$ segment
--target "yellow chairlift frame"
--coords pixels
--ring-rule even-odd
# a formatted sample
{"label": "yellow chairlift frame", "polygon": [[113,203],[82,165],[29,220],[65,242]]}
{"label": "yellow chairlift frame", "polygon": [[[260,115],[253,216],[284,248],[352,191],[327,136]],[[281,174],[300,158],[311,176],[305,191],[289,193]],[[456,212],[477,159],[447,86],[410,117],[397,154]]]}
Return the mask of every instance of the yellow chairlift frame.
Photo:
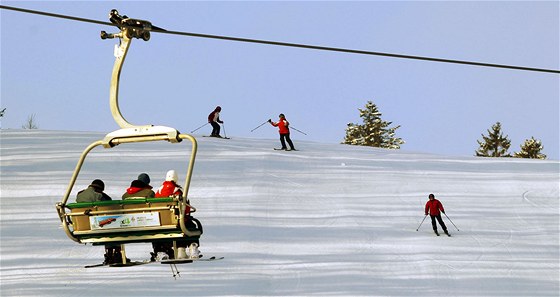
{"label": "yellow chairlift frame", "polygon": [[[186,226],[187,217],[185,211],[193,212],[197,210],[188,204],[188,193],[197,151],[197,140],[189,134],[182,134],[177,130],[171,127],[148,125],[134,125],[125,120],[120,111],[118,103],[119,83],[122,67],[133,38],[140,38],[148,42],[150,37],[151,23],[147,21],[132,19],[120,16],[116,10],[112,10],[109,19],[120,27],[120,33],[110,34],[101,31],[101,39],[119,38],[120,42],[119,46],[115,46],[115,62],[112,73],[110,92],[110,107],[113,118],[121,128],[106,135],[103,139],[91,143],[82,153],[61,202],[55,205],[64,230],[68,237],[76,242],[98,244],[110,243],[123,245],[132,242],[148,242],[156,240],[175,240],[183,238],[198,238],[202,233],[202,226],[197,230],[189,230]],[[182,197],[164,200],[154,199],[146,199],[139,201],[123,200],[119,202],[114,200],[109,203],[95,202],[85,206],[78,203],[68,203],[68,199],[74,186],[87,154],[96,147],[112,148],[119,144],[143,142],[166,141],[173,143],[180,143],[184,139],[188,139],[192,143],[191,153],[184,185],[184,191]],[[131,228],[94,230],[84,218],[99,215],[126,215],[129,214],[156,214],[162,218],[159,226],[136,226]]]}

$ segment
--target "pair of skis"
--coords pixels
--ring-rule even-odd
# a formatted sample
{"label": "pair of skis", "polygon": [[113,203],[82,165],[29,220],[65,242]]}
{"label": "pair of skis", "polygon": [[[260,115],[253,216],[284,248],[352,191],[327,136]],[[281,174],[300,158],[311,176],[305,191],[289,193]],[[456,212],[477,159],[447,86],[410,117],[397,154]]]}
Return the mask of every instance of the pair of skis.
{"label": "pair of skis", "polygon": [[230,137],[224,137],[218,136],[220,137],[216,136],[210,136],[204,135],[203,137],[217,138],[220,139],[230,139]]}
{"label": "pair of skis", "polygon": [[187,259],[174,259],[159,261],[152,261],[148,260],[140,261],[132,261],[125,263],[103,263],[88,265],[84,266],[84,268],[90,268],[107,266],[110,267],[125,267],[134,266],[157,263],[164,264],[184,264],[191,263],[195,261],[212,261],[224,259],[224,257],[217,257],[213,256],[209,258]]}
{"label": "pair of skis", "polygon": [[[220,139],[230,139],[230,137],[222,137],[210,136],[204,135],[203,137],[219,138]],[[295,149],[290,149],[278,148],[274,148],[274,150],[278,150],[291,151],[298,151]]]}

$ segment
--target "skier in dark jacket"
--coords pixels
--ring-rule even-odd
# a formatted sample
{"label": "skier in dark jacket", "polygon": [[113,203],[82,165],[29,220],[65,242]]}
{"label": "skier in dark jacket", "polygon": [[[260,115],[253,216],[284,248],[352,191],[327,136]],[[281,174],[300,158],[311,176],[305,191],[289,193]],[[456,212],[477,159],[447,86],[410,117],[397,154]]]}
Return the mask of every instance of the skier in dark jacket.
{"label": "skier in dark jacket", "polygon": [[220,134],[220,125],[218,125],[224,122],[219,119],[219,114],[221,111],[221,107],[217,106],[214,111],[209,114],[208,118],[208,122],[212,125],[213,129],[211,135],[209,136],[214,137],[221,137]]}
{"label": "skier in dark jacket", "polygon": [[104,201],[113,200],[108,195],[104,193],[104,181],[97,179],[92,181],[92,183],[85,189],[79,192],[78,191],[76,202],[87,202]]}
{"label": "skier in dark jacket", "polygon": [[441,226],[445,234],[449,235],[447,228],[441,217],[441,213],[445,213],[444,207],[440,201],[436,199],[435,198],[434,194],[429,194],[429,199],[426,204],[425,209],[425,215],[430,215],[433,229],[435,233],[439,236],[438,229],[437,231],[436,218],[437,220]]}

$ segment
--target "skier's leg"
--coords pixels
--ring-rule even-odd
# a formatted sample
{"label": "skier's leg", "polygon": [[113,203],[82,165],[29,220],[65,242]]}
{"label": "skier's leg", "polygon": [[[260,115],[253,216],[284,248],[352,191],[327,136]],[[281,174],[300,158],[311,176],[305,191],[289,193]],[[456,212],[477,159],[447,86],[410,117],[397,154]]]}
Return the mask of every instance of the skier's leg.
{"label": "skier's leg", "polygon": [[113,258],[113,249],[111,246],[107,245],[105,245],[104,263],[107,264],[109,264],[114,263]]}
{"label": "skier's leg", "polygon": [[434,216],[430,215],[432,225],[434,232],[438,233],[437,232],[436,217],[437,216]]}
{"label": "skier's leg", "polygon": [[105,258],[104,263],[106,264],[121,263],[122,259],[121,250],[119,245],[105,245]]}
{"label": "skier's leg", "polygon": [[295,150],[294,146],[290,138],[290,134],[286,134],[285,137],[286,135],[286,140],[288,143],[291,149],[291,150]]}
{"label": "skier's leg", "polygon": [[281,146],[282,149],[287,149],[285,141],[285,136],[284,134],[280,134],[280,138]]}
{"label": "skier's leg", "polygon": [[211,135],[211,136],[215,136],[219,135],[220,126],[215,122],[212,122],[210,123],[213,128]]}
{"label": "skier's leg", "polygon": [[175,252],[174,251],[173,246],[173,242],[165,242],[163,245],[163,251],[168,255],[169,259],[174,259]]}
{"label": "skier's leg", "polygon": [[443,220],[442,219],[441,214],[439,214],[438,216],[437,214],[437,219],[444,232],[447,234],[447,229],[445,224]]}
{"label": "skier's leg", "polygon": [[123,259],[121,251],[122,251],[121,246],[119,245],[117,245],[112,248],[114,248],[113,253],[113,258],[115,263],[123,263]]}

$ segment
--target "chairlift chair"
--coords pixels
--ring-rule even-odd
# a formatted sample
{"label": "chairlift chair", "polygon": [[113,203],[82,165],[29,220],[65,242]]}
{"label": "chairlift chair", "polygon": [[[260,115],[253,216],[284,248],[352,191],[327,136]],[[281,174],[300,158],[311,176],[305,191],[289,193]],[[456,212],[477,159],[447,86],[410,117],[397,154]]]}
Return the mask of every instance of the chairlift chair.
{"label": "chairlift chair", "polygon": [[[202,226],[198,220],[189,215],[197,210],[188,203],[188,193],[197,151],[197,140],[189,134],[182,134],[177,130],[171,127],[148,125],[132,125],[123,118],[118,105],[118,95],[120,75],[124,61],[133,38],[142,39],[148,41],[150,37],[151,23],[143,20],[132,19],[120,15],[113,9],[110,13],[110,20],[119,27],[120,33],[111,34],[101,31],[101,39],[120,38],[120,44],[115,46],[115,62],[112,73],[110,92],[110,106],[113,117],[121,129],[109,133],[102,139],[91,143],[82,153],[76,166],[66,191],[61,202],[56,203],[56,209],[65,232],[69,238],[78,243],[97,245],[121,245],[122,261],[126,263],[124,244],[146,242],[171,241],[176,248],[177,241],[199,239],[203,231]],[[182,197],[156,198],[147,198],[77,203],[69,203],[68,200],[87,155],[95,148],[99,146],[109,149],[121,144],[145,142],[164,141],[172,143],[179,143],[186,138],[191,142],[191,152],[184,185],[184,191]],[[187,220],[192,220],[196,229],[187,229]],[[175,257],[178,255],[175,247]]]}

